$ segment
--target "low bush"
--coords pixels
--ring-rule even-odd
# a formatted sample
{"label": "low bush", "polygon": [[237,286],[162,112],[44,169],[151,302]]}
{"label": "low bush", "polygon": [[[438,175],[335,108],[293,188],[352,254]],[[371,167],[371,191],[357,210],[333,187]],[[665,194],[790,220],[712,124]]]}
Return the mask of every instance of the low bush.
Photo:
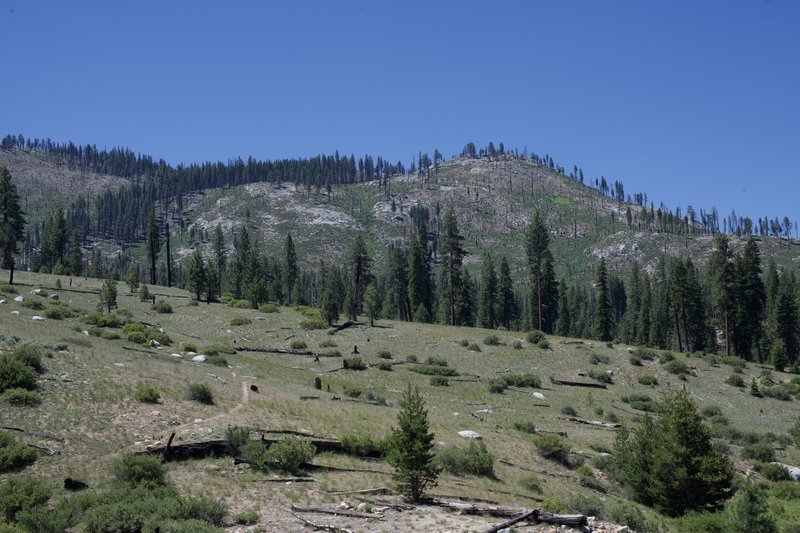
{"label": "low bush", "polygon": [[409,354],[406,358],[406,361],[410,363],[416,363],[418,360],[417,356],[413,354]]}
{"label": "low bush", "polygon": [[765,442],[758,442],[756,443],[748,444],[743,447],[742,453],[745,458],[766,463],[771,462],[775,460],[775,451],[772,445]]}
{"label": "low bush", "polygon": [[494,457],[488,450],[484,442],[470,442],[466,448],[456,447],[454,446],[441,449],[437,454],[438,461],[443,470],[455,475],[471,475],[492,477],[494,475],[493,468]]}
{"label": "low bush", "polygon": [[36,373],[33,368],[11,355],[0,355],[0,393],[9,389],[22,388],[20,389],[32,390],[36,388]]}
{"label": "low bush", "polygon": [[41,374],[45,370],[41,360],[43,355],[48,356],[50,355],[37,343],[27,343],[23,345],[16,347],[11,354],[11,357],[32,368],[36,373]]}
{"label": "low bush", "polygon": [[793,388],[788,385],[782,384],[777,386],[767,387],[762,387],[760,390],[763,396],[783,401],[791,401],[793,398]]}
{"label": "low bush", "polygon": [[224,356],[220,355],[209,355],[206,362],[211,365],[219,367],[226,368],[229,366],[229,362]]}
{"label": "low bush", "polygon": [[637,381],[640,384],[648,386],[657,386],[658,384],[657,378],[651,374],[644,374],[646,375],[639,376]]}
{"label": "low bush", "polygon": [[528,333],[527,337],[527,341],[531,344],[536,344],[542,340],[546,338],[544,333],[538,330],[533,330]]}
{"label": "low bush", "polygon": [[301,340],[292,340],[290,344],[290,348],[294,350],[298,350],[307,349],[307,345],[305,341]]}
{"label": "low bush", "polygon": [[124,483],[135,484],[146,483],[152,485],[165,485],[166,481],[166,472],[160,457],[145,455],[123,454],[115,459],[111,467],[111,471],[116,480]]}
{"label": "low bush", "polygon": [[626,501],[615,501],[606,507],[605,512],[605,517],[610,521],[627,527],[635,531],[644,533],[648,531],[648,524],[645,515],[640,508]]}
{"label": "low bush", "polygon": [[670,373],[675,375],[682,376],[689,374],[689,368],[687,364],[681,360],[675,359],[668,362],[664,367],[666,371]]}
{"label": "low bush", "polygon": [[713,417],[722,416],[722,411],[718,406],[714,405],[707,405],[709,406],[704,406],[699,410],[699,414],[704,418],[709,419]]}
{"label": "low bush", "polygon": [[613,460],[612,456],[608,454],[598,455],[593,457],[591,461],[592,465],[599,470],[604,471],[612,464]]}
{"label": "low bush", "polygon": [[533,374],[527,373],[525,374],[510,374],[502,378],[507,386],[537,388],[541,388],[542,384],[540,376]]}
{"label": "low bush", "polygon": [[480,346],[476,343],[472,343],[466,348],[470,351],[479,352],[481,352],[481,350]]}
{"label": "low bush", "polygon": [[536,427],[534,423],[526,420],[527,421],[515,421],[512,426],[515,430],[525,433],[532,434],[536,433]]}
{"label": "low bush", "polygon": [[356,385],[345,385],[343,389],[345,396],[356,399],[361,397],[364,391],[360,386]]}
{"label": "low bush", "polygon": [[307,319],[301,321],[299,325],[302,329],[307,330],[320,330],[327,329],[328,325],[321,319]]}
{"label": "low bush", "polygon": [[323,340],[319,342],[319,347],[322,348],[334,348],[338,346],[338,345],[334,340],[330,339],[323,339]]}
{"label": "low bush", "polygon": [[290,473],[298,473],[302,465],[311,461],[316,453],[316,449],[311,442],[293,437],[289,437],[281,440],[273,444],[268,451],[268,458],[277,464],[280,469]]}
{"label": "low bush", "polygon": [[153,404],[158,403],[160,397],[160,393],[151,385],[142,383],[137,386],[134,392],[134,397],[138,402],[145,403],[149,403]]}
{"label": "low bush", "polygon": [[249,440],[250,428],[245,426],[235,426],[227,425],[225,432],[225,440],[232,454],[236,456]]}
{"label": "low bush", "polygon": [[383,455],[385,451],[387,443],[385,440],[375,440],[372,436],[360,434],[346,434],[341,439],[343,450],[348,454],[357,457],[375,457]]}
{"label": "low bush", "polygon": [[233,326],[242,326],[247,325],[252,323],[252,320],[248,318],[244,317],[236,317],[232,319],[231,318],[230,325]]}
{"label": "low bush", "polygon": [[383,359],[392,359],[393,357],[391,352],[387,350],[379,350],[377,354],[378,358]]}
{"label": "low bush", "polygon": [[461,339],[458,344],[463,347],[468,347],[470,343],[467,339]]}
{"label": "low bush", "polygon": [[587,374],[589,377],[601,383],[609,384],[613,384],[613,379],[611,375],[605,371],[599,370],[589,370]]}
{"label": "low bush", "polygon": [[186,352],[197,352],[198,348],[196,344],[184,342],[181,346],[182,350]]}
{"label": "low bush", "polygon": [[255,511],[247,511],[238,514],[234,516],[234,523],[241,525],[252,525],[258,522],[260,518],[260,514]]}
{"label": "low bush", "polygon": [[35,478],[27,477],[10,477],[0,484],[0,515],[10,522],[14,522],[18,513],[46,504],[52,495],[51,490],[42,482]]}
{"label": "low bush", "polygon": [[536,343],[536,346],[541,349],[546,350],[550,349],[551,345],[548,339],[542,339]]}
{"label": "low bush", "polygon": [[14,406],[21,406],[33,407],[41,404],[41,397],[38,392],[20,388],[7,389],[3,394],[3,400],[7,403]]}
{"label": "low bush", "polygon": [[66,316],[63,310],[56,308],[51,308],[44,311],[44,317],[53,320],[63,320]]}
{"label": "low bush", "polygon": [[99,327],[118,328],[124,326],[124,320],[113,314],[105,314],[95,311],[83,318],[83,322],[87,324]]}
{"label": "low bush", "polygon": [[565,415],[570,416],[577,416],[577,412],[573,407],[569,405],[566,405],[561,408],[560,412]]}
{"label": "low bush", "polygon": [[764,476],[768,480],[773,482],[790,481],[793,479],[789,473],[788,469],[782,465],[773,463],[756,464],[756,470]]}
{"label": "low bush", "polygon": [[539,478],[534,474],[528,474],[520,478],[519,482],[520,486],[526,490],[535,494],[541,494],[543,491]]}
{"label": "low bush", "polygon": [[343,359],[343,368],[351,370],[367,370],[367,365],[360,357],[356,356],[352,356]]}
{"label": "low bush", "polygon": [[410,367],[409,369],[413,372],[425,375],[435,375],[451,377],[458,375],[457,371],[453,368],[436,365],[429,365],[417,364]]}
{"label": "low bush", "polygon": [[668,351],[662,351],[659,355],[659,363],[663,365],[675,360],[675,356],[672,352]]}
{"label": "low bush", "polygon": [[521,342],[522,341],[516,340],[512,342],[512,348],[516,350],[520,350],[524,347],[523,346]]}
{"label": "low bush", "polygon": [[[48,509],[44,503],[36,506],[19,511],[16,515],[15,519],[18,525],[23,531],[27,531],[41,533],[63,533],[78,524],[78,517],[74,510],[60,505],[54,509]],[[1,525],[0,531],[5,531]],[[20,531],[16,529],[12,531]]]}
{"label": "low bush", "polygon": [[745,360],[739,357],[735,356],[724,356],[721,358],[721,362],[726,365],[728,365],[741,370],[746,368],[747,364]]}
{"label": "low bush", "polygon": [[192,520],[198,520],[219,527],[223,525],[224,518],[227,513],[227,507],[222,501],[200,496],[196,498],[189,498],[182,502],[182,515],[185,519]]}
{"label": "low bush", "polygon": [[537,448],[539,455],[547,459],[554,460],[563,464],[568,464],[571,447],[567,441],[556,434],[543,433],[536,435],[534,443]]}
{"label": "low bush", "polygon": [[294,308],[294,310],[302,315],[307,318],[312,319],[321,319],[320,309],[314,308],[302,305],[299,305]]}
{"label": "low bush", "polygon": [[610,358],[608,356],[599,354],[591,354],[590,359],[590,364],[596,365],[599,364],[607,364],[610,362]]}
{"label": "low bush", "polygon": [[495,394],[502,394],[505,390],[507,388],[505,383],[502,379],[498,378],[494,378],[489,380],[488,384],[489,392]]}
{"label": "low bush", "polygon": [[732,374],[726,378],[725,381],[729,385],[741,388],[745,387],[745,381],[743,377],[739,374]]}
{"label": "low bush", "polygon": [[269,314],[278,313],[280,309],[278,305],[274,303],[267,303],[262,305],[258,309],[258,311],[264,313]]}
{"label": "low bush", "polygon": [[143,332],[139,331],[132,331],[126,335],[128,341],[137,344],[147,344],[147,337]]}
{"label": "low bush", "polygon": [[486,337],[485,337],[483,341],[485,345],[490,346],[497,346],[501,344],[501,342],[499,336],[495,334],[491,334]]}
{"label": "low bush", "polygon": [[218,345],[210,345],[203,347],[202,352],[209,356],[217,356],[222,354],[231,355],[236,355],[236,350],[232,348],[224,346]]}
{"label": "low bush", "polygon": [[641,366],[643,365],[642,360],[641,358],[635,355],[630,355],[629,360],[630,364],[634,366]]}
{"label": "low bush", "polygon": [[430,380],[430,384],[433,386],[445,386],[443,387],[449,386],[449,381],[447,377],[441,376],[431,376]]}
{"label": "low bush", "polygon": [[426,360],[426,364],[429,365],[441,366],[445,367],[449,365],[448,364],[447,361],[440,357],[434,356],[429,356]]}
{"label": "low bush", "polygon": [[658,412],[660,409],[660,405],[649,396],[643,394],[633,393],[631,394],[622,396],[622,401],[631,405],[635,409],[648,412]]}
{"label": "low bush", "polygon": [[239,309],[248,309],[252,307],[250,301],[245,299],[239,299],[231,298],[226,305],[229,307]]}
{"label": "low bush", "polygon": [[14,436],[7,432],[0,431],[0,474],[20,470],[33,463],[38,456],[36,450],[17,442]]}
{"label": "low bush", "polygon": [[44,303],[38,300],[25,300],[19,304],[21,305],[19,306],[36,311],[40,311],[45,309]]}
{"label": "low bush", "polygon": [[655,351],[649,348],[641,347],[637,347],[632,354],[642,360],[651,361],[655,359],[657,355]]}
{"label": "low bush", "polygon": [[214,400],[212,390],[207,384],[201,383],[193,383],[189,385],[186,396],[187,399],[200,403],[210,405],[214,405]]}
{"label": "low bush", "polygon": [[386,361],[380,361],[378,364],[378,369],[384,371],[393,371],[393,366],[390,362]]}
{"label": "low bush", "polygon": [[600,517],[604,516],[605,510],[603,502],[599,497],[593,494],[577,494],[570,497],[567,503],[567,505],[570,511],[588,516]]}
{"label": "low bush", "polygon": [[719,362],[719,361],[716,356],[712,354],[708,354],[703,357],[703,360],[710,366],[714,367],[718,366]]}
{"label": "low bush", "polygon": [[173,313],[173,309],[170,303],[163,299],[157,301],[152,307],[153,310],[160,314],[168,314]]}

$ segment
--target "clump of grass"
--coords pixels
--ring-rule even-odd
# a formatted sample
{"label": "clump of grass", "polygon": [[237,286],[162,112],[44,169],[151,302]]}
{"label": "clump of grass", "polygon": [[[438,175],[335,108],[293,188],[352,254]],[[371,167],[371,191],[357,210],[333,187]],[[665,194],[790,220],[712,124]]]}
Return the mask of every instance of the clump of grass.
{"label": "clump of grass", "polygon": [[319,347],[322,348],[334,348],[338,346],[336,342],[334,340],[330,339],[323,339],[323,340],[319,342]]}
{"label": "clump of grass", "polygon": [[457,371],[450,367],[445,367],[437,365],[427,365],[417,364],[409,368],[410,371],[425,375],[435,375],[452,377],[458,375]]}
{"label": "clump of grass", "polygon": [[361,397],[364,392],[363,388],[357,385],[345,385],[343,391],[346,396],[356,399]]}
{"label": "clump of grass", "polygon": [[638,347],[633,351],[633,356],[637,357],[641,360],[650,361],[654,360],[657,356],[656,352],[649,348],[642,347]]}
{"label": "clump of grass", "polygon": [[208,405],[213,405],[214,403],[213,393],[211,389],[207,384],[201,383],[193,383],[189,385],[186,396],[189,400]]}
{"label": "clump of grass", "polygon": [[228,368],[229,364],[228,360],[222,355],[209,355],[206,362],[211,365],[219,367]]}
{"label": "clump of grass", "polygon": [[426,361],[426,364],[429,365],[441,366],[445,367],[449,365],[448,364],[447,361],[440,357],[436,356],[429,356]]}
{"label": "clump of grass", "polygon": [[234,516],[234,523],[241,525],[252,525],[258,522],[260,518],[260,514],[255,511],[247,511],[238,514]]}
{"label": "clump of grass", "polygon": [[571,447],[566,440],[557,435],[546,433],[536,434],[534,442],[539,454],[543,457],[567,465],[569,461],[569,455],[571,451]]}
{"label": "clump of grass", "polygon": [[668,362],[664,367],[666,371],[672,374],[680,376],[684,376],[689,374],[689,367],[685,362],[681,360],[676,359]]}
{"label": "clump of grass", "polygon": [[301,340],[292,340],[290,344],[290,348],[294,350],[299,350],[308,348],[307,347],[307,345],[305,341]]}
{"label": "clump of grass", "polygon": [[65,313],[61,309],[55,308],[49,308],[44,313],[45,318],[53,320],[63,320],[65,317]]}
{"label": "clump of grass", "polygon": [[601,383],[608,384],[612,384],[613,380],[612,376],[608,373],[604,371],[600,370],[590,370],[587,374],[589,377]]}
{"label": "clump of grass", "polygon": [[490,346],[497,346],[501,344],[501,341],[498,335],[494,334],[491,334],[486,337],[485,337],[483,341],[485,345]]}
{"label": "clump of grass", "polygon": [[134,399],[142,403],[149,403],[153,404],[158,403],[160,398],[160,394],[153,386],[148,384],[140,383],[136,388],[134,392]]}
{"label": "clump of grass", "polygon": [[447,377],[441,376],[431,376],[430,380],[430,384],[433,386],[440,386],[444,387],[449,386],[449,381]]}
{"label": "clump of grass", "polygon": [[437,454],[438,461],[443,470],[455,475],[471,475],[492,477],[494,475],[493,468],[494,457],[488,450],[484,442],[470,442],[466,448],[456,447],[449,447],[441,449]]}
{"label": "clump of grass", "polygon": [[657,386],[658,384],[657,378],[651,374],[645,374],[638,377],[637,382],[643,385],[650,386]]}
{"label": "clump of grass", "polygon": [[516,350],[521,350],[523,347],[522,343],[518,340],[515,340],[512,344],[512,348]]}
{"label": "clump of grass", "polygon": [[541,494],[543,491],[539,478],[534,474],[528,474],[519,479],[519,483],[522,488],[532,493],[537,494]]}
{"label": "clump of grass", "polygon": [[413,354],[411,354],[406,357],[406,361],[410,363],[416,363],[418,360],[417,356]]}
{"label": "clump of grass", "polygon": [[204,347],[202,351],[210,357],[217,356],[223,354],[228,355],[232,355],[236,354],[236,350],[232,348],[224,346],[218,345],[210,345]]}
{"label": "clump of grass", "polygon": [[387,446],[387,440],[377,440],[373,437],[369,435],[357,434],[346,434],[341,439],[343,450],[349,455],[357,457],[377,457],[383,455]]}
{"label": "clump of grass", "polygon": [[610,362],[610,358],[608,356],[599,354],[591,354],[590,359],[590,364],[596,365],[601,364],[607,364]]}
{"label": "clump of grass", "polygon": [[459,345],[463,347],[468,347],[470,343],[467,339],[463,339],[459,341]]}
{"label": "clump of grass", "polygon": [[544,338],[546,339],[542,339],[536,343],[537,347],[543,350],[547,350],[551,348],[551,345],[548,339]]}
{"label": "clump of grass", "polygon": [[390,351],[386,350],[382,350],[378,351],[377,356],[381,359],[392,359],[392,354]]}
{"label": "clump of grass", "polygon": [[198,350],[197,344],[187,342],[183,343],[182,343],[181,347],[183,351],[188,352],[195,352],[195,354]]}
{"label": "clump of grass", "polygon": [[356,356],[351,356],[343,359],[343,368],[351,370],[367,370],[367,365],[360,357]]}
{"label": "clump of grass", "polygon": [[278,305],[274,303],[267,303],[262,305],[258,309],[258,311],[264,313],[269,314],[278,313],[280,309]]}
{"label": "clump of grass", "polygon": [[528,333],[527,337],[527,341],[531,344],[538,344],[542,340],[546,338],[544,333],[538,330],[533,330]]}
{"label": "clump of grass", "polygon": [[489,392],[495,394],[502,394],[505,390],[507,388],[505,383],[502,379],[498,378],[494,378],[489,380],[488,384]]}
{"label": "clump of grass", "polygon": [[561,413],[568,416],[577,416],[577,412],[574,407],[573,407],[569,405],[566,405],[561,408]]}
{"label": "clump of grass", "polygon": [[173,313],[173,310],[171,304],[165,300],[162,299],[157,301],[152,307],[153,310],[160,314],[169,314]]}
{"label": "clump of grass", "polygon": [[481,350],[480,346],[476,343],[472,343],[468,345],[468,350],[476,352],[481,352]]}
{"label": "clump of grass", "polygon": [[507,386],[511,386],[523,388],[525,387],[534,388],[541,388],[542,384],[540,376],[533,374],[527,373],[525,374],[509,374],[503,377],[502,379]]}
{"label": "clump of grass", "polygon": [[622,401],[631,405],[635,409],[648,412],[658,412],[660,409],[660,405],[649,396],[644,394],[633,393],[631,394],[622,396]]}
{"label": "clump of grass", "polygon": [[378,366],[379,370],[386,371],[391,371],[393,370],[393,366],[390,362],[386,361],[379,361]]}
{"label": "clump of grass", "polygon": [[302,329],[307,330],[320,330],[327,329],[328,325],[321,319],[308,319],[306,320],[302,320],[299,325]]}
{"label": "clump of grass", "polygon": [[25,300],[19,304],[21,305],[19,306],[36,311],[40,311],[45,309],[44,303],[38,300]]}
{"label": "clump of grass", "polygon": [[34,407],[41,404],[41,397],[38,392],[21,388],[13,388],[5,391],[2,396],[4,401],[10,405],[21,407]]}
{"label": "clump of grass", "polygon": [[534,423],[530,421],[524,420],[526,421],[515,421],[512,427],[518,431],[525,433],[532,434],[536,434],[536,428]]}
{"label": "clump of grass", "polygon": [[244,317],[236,317],[232,319],[231,318],[230,325],[233,326],[241,326],[248,325],[252,323],[252,320],[248,318]]}
{"label": "clump of grass", "polygon": [[739,374],[730,374],[724,381],[729,385],[740,388],[745,388],[745,381],[743,377]]}

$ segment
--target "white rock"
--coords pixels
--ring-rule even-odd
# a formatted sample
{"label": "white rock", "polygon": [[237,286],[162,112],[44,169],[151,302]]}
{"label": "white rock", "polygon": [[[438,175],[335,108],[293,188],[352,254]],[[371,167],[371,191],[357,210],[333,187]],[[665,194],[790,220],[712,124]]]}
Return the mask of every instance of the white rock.
{"label": "white rock", "polygon": [[186,351],[186,355],[190,357],[197,355],[197,353],[192,351],[188,351],[187,353]]}
{"label": "white rock", "polygon": [[478,440],[480,440],[483,438],[481,435],[474,431],[468,430],[463,430],[458,432],[459,436],[466,438]]}
{"label": "white rock", "polygon": [[362,502],[357,505],[356,510],[358,512],[366,512],[367,508],[367,504],[364,502]]}
{"label": "white rock", "polygon": [[170,356],[175,358],[178,359],[182,358],[182,355],[178,353],[174,353],[170,354]]}
{"label": "white rock", "polygon": [[629,347],[628,349],[627,347],[627,352],[629,353],[633,353],[634,351],[633,349]]}
{"label": "white rock", "polygon": [[341,510],[347,510],[351,508],[351,507],[347,502],[343,501],[339,504],[338,508]]}
{"label": "white rock", "polygon": [[32,320],[39,321],[43,321],[46,319],[43,317],[38,315],[34,315],[33,317],[32,315]]}
{"label": "white rock", "polygon": [[0,299],[0,304],[6,304],[8,303],[6,299]]}
{"label": "white rock", "polygon": [[55,294],[55,293],[49,296],[50,299],[55,300],[59,300],[59,294]]}
{"label": "white rock", "polygon": [[10,314],[15,315],[20,315],[20,312],[16,310],[10,312],[12,313]]}
{"label": "white rock", "polygon": [[199,423],[203,421],[203,419],[202,418],[198,418],[194,420],[193,423]]}
{"label": "white rock", "polygon": [[16,302],[22,302],[24,301],[24,297],[20,295],[14,298],[15,303]]}
{"label": "white rock", "polygon": [[790,475],[794,481],[800,482],[800,468],[798,467],[788,467],[789,475]]}
{"label": "white rock", "polygon": [[207,360],[207,356],[205,355],[197,355],[191,358],[191,360],[194,362],[206,362]]}
{"label": "white rock", "polygon": [[490,409],[481,409],[476,412],[478,413],[482,413],[491,414],[493,411]]}
{"label": "white rock", "polygon": [[82,332],[85,336],[89,336],[89,331],[87,330],[82,330]]}
{"label": "white rock", "polygon": [[150,344],[151,348],[152,347],[158,348],[161,347],[161,343],[154,339],[151,339]]}
{"label": "white rock", "polygon": [[538,392],[533,392],[532,395],[534,397],[541,400],[545,400],[545,396],[542,393]]}
{"label": "white rock", "polygon": [[36,295],[40,294],[42,290],[41,288],[36,288],[38,289],[33,289],[31,292],[31,294],[36,294]]}

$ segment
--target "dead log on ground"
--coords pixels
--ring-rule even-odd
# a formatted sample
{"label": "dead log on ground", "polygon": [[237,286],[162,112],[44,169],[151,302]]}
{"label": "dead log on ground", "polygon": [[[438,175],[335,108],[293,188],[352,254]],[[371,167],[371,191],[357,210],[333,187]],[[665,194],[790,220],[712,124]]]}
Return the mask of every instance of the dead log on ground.
{"label": "dead log on ground", "polygon": [[25,444],[29,447],[46,454],[50,456],[59,455],[62,453],[58,450],[49,448],[32,444]]}
{"label": "dead log on ground", "polygon": [[356,490],[340,491],[328,491],[327,493],[331,495],[338,495],[361,494],[389,494],[393,493],[393,490],[385,487],[379,487],[377,488],[373,488]]}
{"label": "dead log on ground", "polygon": [[520,513],[519,509],[512,509],[495,506],[483,507],[471,503],[463,502],[448,502],[436,500],[434,504],[448,509],[466,514],[483,515],[487,515],[506,518],[518,516]]}
{"label": "dead log on ground", "polygon": [[378,499],[370,499],[358,496],[354,497],[360,501],[371,504],[375,506],[383,506],[391,508],[397,511],[402,511],[413,510],[417,508],[413,505],[405,503]]}
{"label": "dead log on ground", "polygon": [[485,530],[485,533],[496,533],[504,529],[506,529],[518,523],[529,519],[535,521],[538,517],[539,511],[534,509],[535,510],[527,510],[519,514],[515,517],[502,523]]}
{"label": "dead log on ground", "polygon": [[247,347],[243,346],[238,349],[240,351],[244,351],[260,353],[271,353],[289,355],[300,355],[307,356],[324,357],[324,354],[305,349],[293,349],[271,348],[269,347],[265,348]]}
{"label": "dead log on ground", "polygon": [[585,382],[580,382],[576,381],[556,379],[554,377],[551,381],[555,384],[570,386],[581,387],[607,389],[607,385],[603,383]]}
{"label": "dead log on ground", "polygon": [[587,525],[587,516],[580,514],[574,514],[570,515],[566,514],[556,514],[544,512],[540,512],[538,516],[538,522],[542,522],[550,524],[560,525],[564,525],[572,527],[581,527]]}
{"label": "dead log on ground", "polygon": [[293,516],[305,525],[312,528],[316,530],[320,530],[331,531],[337,533],[353,533],[353,530],[329,524],[319,524],[308,521],[302,518],[294,513],[291,513]]}
{"label": "dead log on ground", "polygon": [[27,435],[61,442],[63,442],[64,438],[59,436],[47,433],[34,431],[30,431],[14,426],[0,425],[0,429],[19,432],[23,433]]}
{"label": "dead log on ground", "polygon": [[266,435],[269,434],[292,435],[299,436],[307,438],[324,438],[322,437],[318,437],[313,434],[314,433],[295,430],[271,430],[254,428],[250,430],[255,433],[258,433]]}
{"label": "dead log on ground", "polygon": [[250,480],[251,482],[264,483],[285,483],[308,482],[312,482],[316,480],[311,477],[292,477],[290,478],[276,478],[258,479]]}
{"label": "dead log on ground", "polygon": [[343,510],[335,508],[311,507],[297,506],[299,505],[291,504],[291,511],[310,513],[317,513],[337,515],[359,518],[380,519],[384,518],[384,516],[380,514],[359,512],[355,511]]}
{"label": "dead log on ground", "polygon": [[316,395],[302,395],[298,398],[300,398],[300,400],[316,400],[320,399],[320,396]]}
{"label": "dead log on ground", "polygon": [[358,324],[358,323],[351,320],[349,320],[338,326],[334,326],[332,330],[334,334]]}
{"label": "dead log on ground", "polygon": [[607,423],[599,421],[591,420],[584,419],[576,417],[558,417],[559,419],[571,422],[576,423],[611,429],[616,429],[622,427],[622,425],[618,423]]}
{"label": "dead log on ground", "polygon": [[212,373],[206,372],[204,373],[214,378],[224,384],[226,383],[226,380],[223,378],[219,376]]}
{"label": "dead log on ground", "polygon": [[138,455],[163,455],[165,461],[180,461],[192,459],[201,459],[209,457],[223,457],[229,454],[230,448],[227,441],[223,439],[216,439],[214,440],[188,443],[167,447],[159,447],[135,453]]}

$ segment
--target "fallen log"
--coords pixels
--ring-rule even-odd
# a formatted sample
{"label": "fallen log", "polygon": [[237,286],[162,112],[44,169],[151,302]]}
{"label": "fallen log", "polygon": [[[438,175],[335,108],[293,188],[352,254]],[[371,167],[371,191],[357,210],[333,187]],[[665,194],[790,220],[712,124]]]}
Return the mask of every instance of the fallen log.
{"label": "fallen log", "polygon": [[404,503],[378,499],[370,499],[358,496],[355,496],[357,500],[377,506],[383,506],[391,508],[397,511],[402,511],[413,510],[417,508],[413,505]]}
{"label": "fallen log", "polygon": [[616,429],[622,427],[622,425],[618,423],[607,423],[599,421],[591,420],[584,419],[576,417],[557,417],[561,420],[588,425],[606,428],[612,429]]}
{"label": "fallen log", "polygon": [[265,434],[263,435],[272,434],[291,435],[304,437],[305,438],[324,438],[322,437],[316,437],[313,433],[304,431],[294,430],[269,430],[265,429],[253,428],[251,431],[255,433]]}
{"label": "fallen log", "polygon": [[292,511],[308,513],[318,513],[352,517],[358,518],[381,519],[385,517],[380,514],[359,512],[355,511],[343,510],[334,508],[312,507],[306,507],[293,504],[292,503],[291,508]]}
{"label": "fallen log", "polygon": [[296,513],[291,513],[293,516],[305,525],[311,528],[316,530],[320,530],[331,531],[337,533],[353,533],[353,530],[328,524],[319,524],[308,521],[295,514]]}
{"label": "fallen log", "polygon": [[393,490],[385,487],[379,487],[377,488],[373,488],[356,490],[340,491],[328,491],[327,493],[331,495],[338,495],[361,494],[389,494],[393,493]]}
{"label": "fallen log", "polygon": [[434,504],[448,509],[466,514],[483,515],[487,515],[506,518],[518,516],[520,512],[518,509],[512,509],[493,506],[489,507],[481,507],[471,503],[461,502],[446,502],[436,500]]}
{"label": "fallen log", "polygon": [[585,382],[580,382],[576,381],[556,379],[554,377],[551,381],[555,384],[568,386],[581,387],[607,389],[607,385],[603,383]]}
{"label": "fallen log", "polygon": [[502,523],[492,527],[485,530],[485,533],[496,533],[504,529],[506,529],[520,522],[531,519],[535,521],[537,519],[539,512],[537,509],[525,511],[519,514],[515,517]]}
{"label": "fallen log", "polygon": [[19,432],[23,433],[27,435],[61,442],[63,442],[64,438],[59,436],[47,433],[34,431],[30,431],[14,426],[0,425],[0,429]]}
{"label": "fallen log", "polygon": [[304,349],[293,349],[271,348],[269,347],[265,348],[247,347],[243,346],[237,349],[240,351],[244,351],[260,353],[271,353],[289,355],[299,355],[320,357],[324,357],[324,354]]}
{"label": "fallen log", "polygon": [[351,320],[349,320],[338,326],[333,326],[333,333],[338,333],[338,332],[351,327],[358,324],[358,323]]}
{"label": "fallen log", "polygon": [[32,444],[26,444],[26,446],[27,446],[43,453],[50,456],[59,455],[62,453],[58,450]]}
{"label": "fallen log", "polygon": [[570,515],[564,514],[555,514],[544,512],[539,512],[537,521],[551,524],[562,525],[573,527],[587,526],[587,516],[580,514],[574,514]]}
{"label": "fallen log", "polygon": [[311,482],[316,481],[311,477],[293,477],[291,478],[277,478],[257,479],[251,480],[251,482],[264,483],[286,483],[307,482]]}

